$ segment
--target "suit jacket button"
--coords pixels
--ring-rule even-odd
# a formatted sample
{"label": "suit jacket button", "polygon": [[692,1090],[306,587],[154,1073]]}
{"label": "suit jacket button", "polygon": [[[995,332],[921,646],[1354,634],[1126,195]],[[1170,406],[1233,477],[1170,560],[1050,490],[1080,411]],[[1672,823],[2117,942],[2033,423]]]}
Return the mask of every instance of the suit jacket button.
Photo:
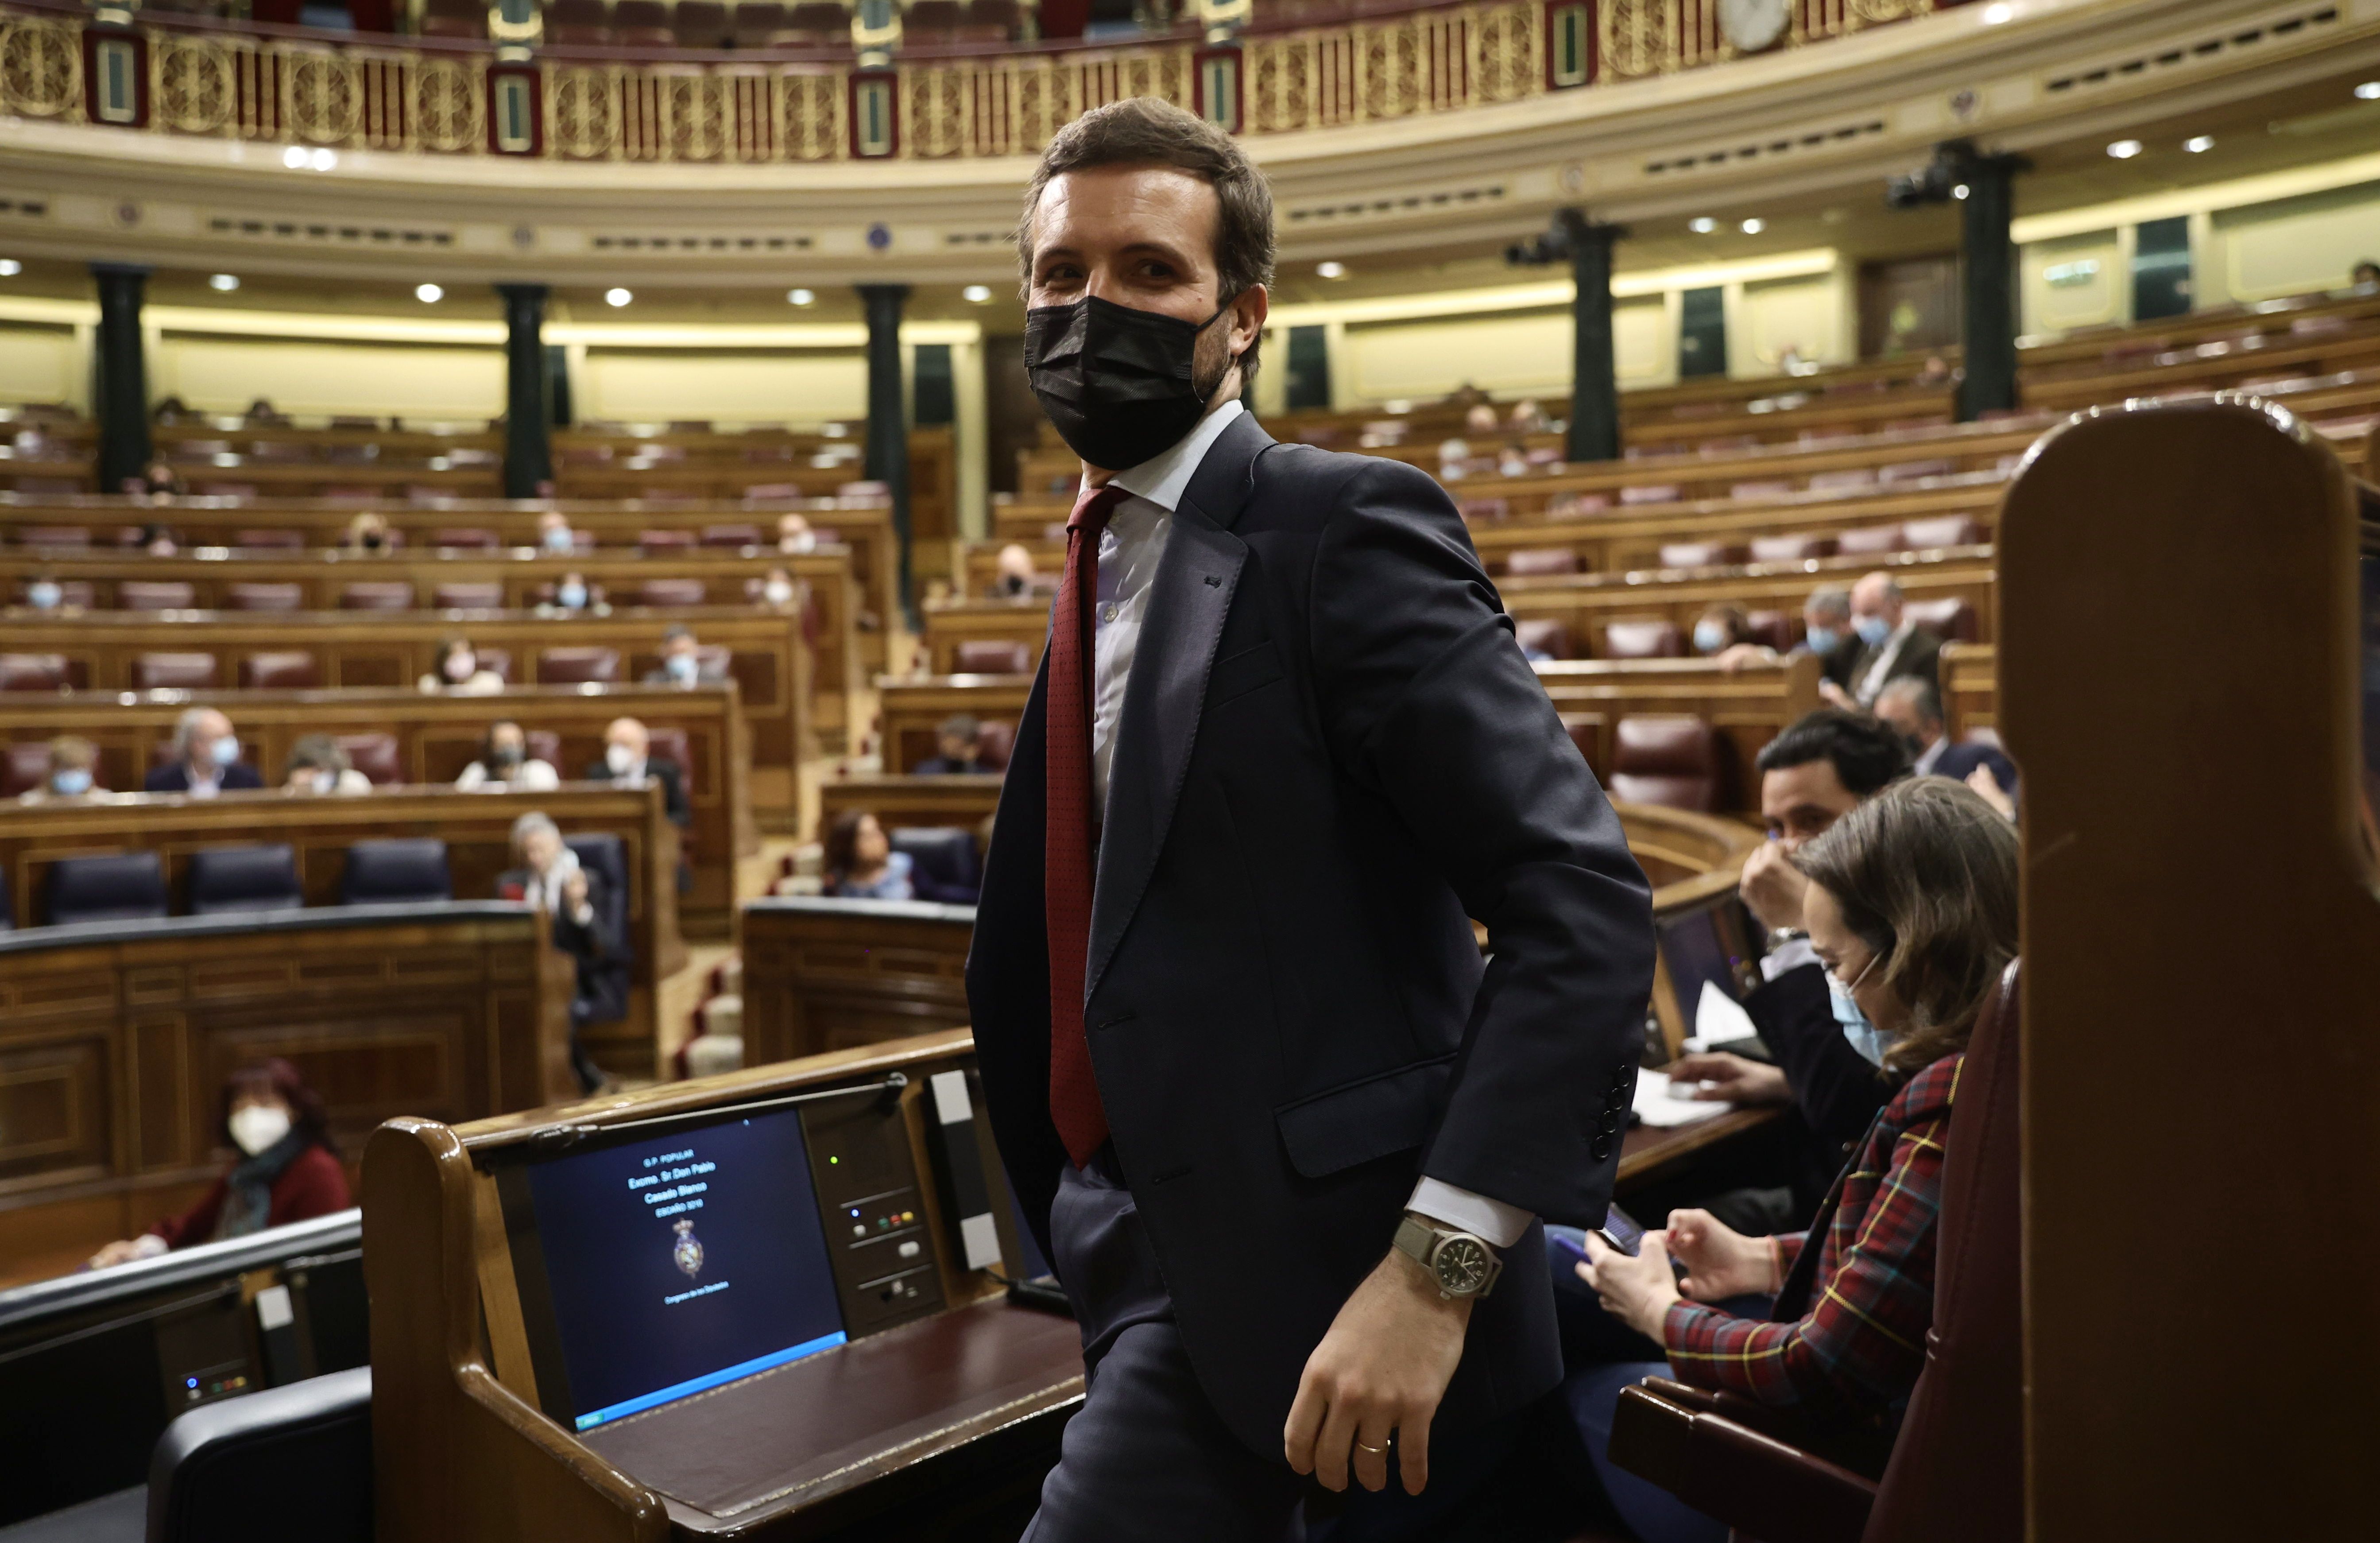
{"label": "suit jacket button", "polygon": [[1607,1111],[1600,1121],[1600,1130],[1607,1136],[1617,1131],[1621,1117],[1617,1111]]}
{"label": "suit jacket button", "polygon": [[1593,1159],[1599,1161],[1609,1157],[1611,1148],[1611,1142],[1609,1135],[1598,1135],[1590,1143],[1590,1153]]}

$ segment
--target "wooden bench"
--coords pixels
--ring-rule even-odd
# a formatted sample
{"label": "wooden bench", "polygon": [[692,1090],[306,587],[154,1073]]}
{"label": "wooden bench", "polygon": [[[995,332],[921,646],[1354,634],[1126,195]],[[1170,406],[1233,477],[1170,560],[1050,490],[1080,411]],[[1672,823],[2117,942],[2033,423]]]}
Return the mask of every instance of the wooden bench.
{"label": "wooden bench", "polygon": [[226,1162],[214,1127],[218,1092],[230,1070],[263,1055],[289,1059],[327,1103],[333,1133],[352,1156],[381,1120],[409,1112],[461,1119],[547,1104],[576,1088],[567,1061],[572,962],[551,945],[549,926],[524,905],[486,901],[95,924],[0,934],[0,1058],[9,1113],[0,1131],[0,1257],[74,1269],[99,1242],[133,1235],[195,1199]]}
{"label": "wooden bench", "polygon": [[219,686],[237,683],[240,661],[257,654],[297,651],[314,655],[322,688],[407,686],[433,670],[442,639],[465,630],[477,647],[506,651],[516,683],[538,685],[540,652],[557,648],[607,648],[620,653],[620,680],[637,682],[656,666],[661,636],[670,625],[689,625],[703,643],[730,649],[729,674],[738,686],[752,757],[751,797],[763,827],[790,829],[796,802],[795,768],[812,749],[808,695],[810,654],[799,638],[797,618],[744,609],[695,608],[665,612],[629,608],[604,616],[481,613],[463,623],[441,614],[415,612],[111,614],[68,616],[14,612],[6,621],[7,651],[66,656],[72,686],[114,693],[137,689],[133,663],[143,653],[188,652],[212,655]]}
{"label": "wooden bench", "polygon": [[[616,717],[635,716],[650,729],[684,735],[689,761],[682,769],[691,820],[682,848],[689,867],[689,888],[678,898],[682,925],[691,936],[725,936],[734,906],[735,859],[759,851],[759,840],[750,796],[750,758],[736,689],[732,683],[685,689],[660,686],[523,687],[494,696],[465,697],[395,688],[308,691],[0,694],[0,744],[42,743],[59,735],[79,735],[100,747],[99,785],[122,792],[136,791],[188,706],[215,706],[232,719],[248,760],[273,785],[295,740],[308,735],[384,735],[394,738],[399,786],[449,785],[478,756],[487,725],[499,718],[515,718],[528,732],[557,736],[556,771],[572,780],[602,758],[604,728]],[[795,817],[791,807],[772,812],[785,829]]]}

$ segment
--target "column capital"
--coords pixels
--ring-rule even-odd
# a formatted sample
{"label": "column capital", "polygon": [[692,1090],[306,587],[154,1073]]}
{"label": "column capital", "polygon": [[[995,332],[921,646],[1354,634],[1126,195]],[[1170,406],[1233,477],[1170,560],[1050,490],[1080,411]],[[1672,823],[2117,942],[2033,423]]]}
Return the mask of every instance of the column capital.
{"label": "column capital", "polygon": [[88,264],[89,271],[95,276],[106,278],[145,278],[154,272],[152,265],[107,261],[93,261]]}

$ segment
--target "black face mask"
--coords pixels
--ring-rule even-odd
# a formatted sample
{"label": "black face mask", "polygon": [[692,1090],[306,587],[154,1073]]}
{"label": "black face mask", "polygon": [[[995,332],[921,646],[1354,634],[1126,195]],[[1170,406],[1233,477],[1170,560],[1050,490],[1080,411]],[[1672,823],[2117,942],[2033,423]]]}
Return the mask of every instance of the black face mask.
{"label": "black face mask", "polygon": [[1087,297],[1069,304],[1031,310],[1027,312],[1024,353],[1032,390],[1062,439],[1085,461],[1102,469],[1122,470],[1139,465],[1178,443],[1200,419],[1220,380],[1199,390],[1195,363],[1197,338],[1230,309],[1226,306],[1200,323]]}

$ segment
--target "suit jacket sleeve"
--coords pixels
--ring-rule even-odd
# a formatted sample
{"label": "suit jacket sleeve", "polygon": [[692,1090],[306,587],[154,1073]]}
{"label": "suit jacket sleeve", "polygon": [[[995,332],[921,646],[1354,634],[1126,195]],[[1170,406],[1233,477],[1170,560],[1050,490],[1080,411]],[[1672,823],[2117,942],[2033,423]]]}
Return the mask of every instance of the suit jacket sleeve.
{"label": "suit jacket sleeve", "polygon": [[674,761],[655,761],[652,766],[663,787],[666,818],[676,826],[685,827],[690,824],[690,808],[686,791],[683,772]]}
{"label": "suit jacket sleeve", "polygon": [[1812,962],[1789,970],[1754,990],[1745,1000],[1746,1012],[1784,1075],[1803,1120],[1831,1154],[1860,1139],[1891,1090],[1874,1067],[1851,1048],[1833,1014],[1822,966]]}
{"label": "suit jacket sleeve", "polygon": [[1321,728],[1342,772],[1394,808],[1473,917],[1488,926],[1493,956],[1470,1014],[1443,1117],[1424,1156],[1424,1175],[1560,1222],[1598,1225],[1606,1209],[1642,1034],[1654,956],[1648,885],[1609,807],[1516,643],[1512,626],[1447,494],[1419,470],[1378,459],[1351,476],[1318,541],[1312,580],[1311,643]]}

